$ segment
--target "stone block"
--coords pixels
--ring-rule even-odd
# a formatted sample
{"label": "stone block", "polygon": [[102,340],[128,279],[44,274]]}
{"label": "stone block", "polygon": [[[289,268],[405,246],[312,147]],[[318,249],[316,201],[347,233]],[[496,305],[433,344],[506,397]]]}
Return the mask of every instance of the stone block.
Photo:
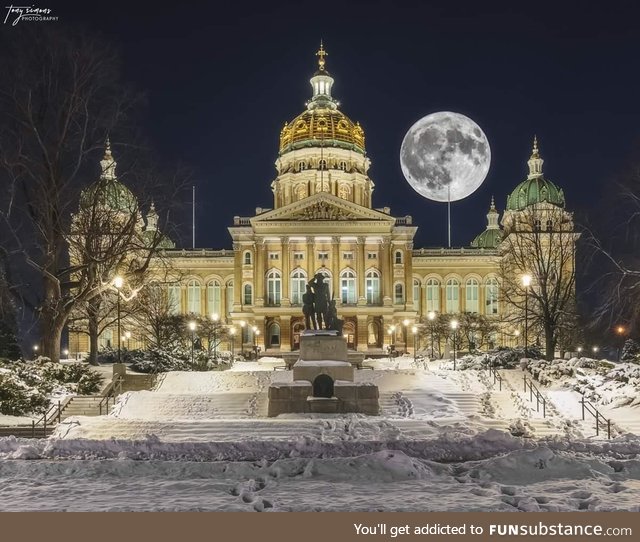
{"label": "stone block", "polygon": [[338,413],[340,404],[339,399],[335,397],[329,398],[320,398],[309,396],[307,399],[307,405],[310,413]]}
{"label": "stone block", "polygon": [[354,368],[350,363],[337,361],[311,361],[299,360],[293,367],[293,377],[294,381],[305,380],[312,383],[319,374],[328,374],[335,382],[337,380],[354,381]]}
{"label": "stone block", "polygon": [[347,341],[345,337],[328,335],[303,335],[300,340],[300,360],[310,361],[331,360],[348,362]]}

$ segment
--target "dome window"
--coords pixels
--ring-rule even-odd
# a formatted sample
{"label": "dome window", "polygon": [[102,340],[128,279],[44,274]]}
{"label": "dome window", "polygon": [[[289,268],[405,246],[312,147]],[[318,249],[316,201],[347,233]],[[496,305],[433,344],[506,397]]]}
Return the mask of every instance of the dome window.
{"label": "dome window", "polygon": [[307,169],[307,163],[302,161],[297,164],[297,170],[298,172],[303,171]]}
{"label": "dome window", "polygon": [[538,219],[537,218],[534,222],[534,231],[536,232],[540,232],[542,228],[541,227],[541,221]]}
{"label": "dome window", "polygon": [[318,162],[318,169],[321,170],[327,170],[327,161],[323,159]]}
{"label": "dome window", "polygon": [[341,161],[339,164],[339,169],[343,171],[346,171],[347,169],[347,163],[345,161]]}
{"label": "dome window", "polygon": [[546,231],[551,232],[553,229],[553,221],[549,219],[549,220],[546,221]]}

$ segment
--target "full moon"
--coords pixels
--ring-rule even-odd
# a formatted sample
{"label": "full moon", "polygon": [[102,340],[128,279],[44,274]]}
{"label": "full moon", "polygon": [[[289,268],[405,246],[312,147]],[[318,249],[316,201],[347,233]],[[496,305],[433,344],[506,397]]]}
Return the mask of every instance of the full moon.
{"label": "full moon", "polygon": [[414,190],[426,198],[441,202],[461,200],[473,193],[483,182],[489,170],[491,155],[489,143],[483,131],[474,121],[464,115],[452,112],[436,112],[422,118],[411,127],[405,136],[400,151],[401,168],[406,179]]}

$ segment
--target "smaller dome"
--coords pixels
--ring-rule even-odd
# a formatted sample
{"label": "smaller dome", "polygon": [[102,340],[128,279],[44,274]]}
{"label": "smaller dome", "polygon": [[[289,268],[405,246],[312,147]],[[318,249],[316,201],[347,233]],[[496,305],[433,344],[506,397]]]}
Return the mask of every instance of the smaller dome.
{"label": "smaller dome", "polygon": [[557,185],[541,176],[528,179],[520,183],[507,198],[506,209],[510,211],[519,211],[524,209],[528,206],[544,202],[563,207],[565,206],[565,199],[563,191]]}
{"label": "smaller dome", "polygon": [[128,188],[117,179],[116,170],[117,163],[113,157],[111,151],[110,142],[107,137],[104,156],[100,163],[102,171],[99,180],[91,185],[80,194],[80,207],[85,208],[95,205],[103,206],[112,210],[130,213],[135,212],[138,206],[136,197]]}
{"label": "smaller dome", "polygon": [[526,180],[520,183],[507,198],[506,210],[511,211],[520,211],[531,205],[545,202],[562,207],[566,205],[563,191],[552,182],[544,178],[542,168],[544,161],[540,155],[537,138],[534,135],[533,147],[531,156],[528,161],[529,173]]}
{"label": "smaller dome", "polygon": [[142,235],[145,242],[147,246],[151,246],[154,241],[156,242],[156,247],[159,249],[174,249],[176,246],[174,242],[165,234],[161,234],[161,237],[159,241],[157,241],[153,238],[157,233],[153,231],[144,231]]}
{"label": "smaller dome", "polygon": [[471,247],[478,248],[495,249],[499,244],[502,240],[503,236],[503,232],[498,229],[488,229],[478,235],[471,243]]}
{"label": "smaller dome", "polygon": [[137,211],[137,200],[133,193],[124,185],[117,180],[101,179],[83,191],[80,197],[80,206],[86,208],[96,204],[117,211],[131,213]]}

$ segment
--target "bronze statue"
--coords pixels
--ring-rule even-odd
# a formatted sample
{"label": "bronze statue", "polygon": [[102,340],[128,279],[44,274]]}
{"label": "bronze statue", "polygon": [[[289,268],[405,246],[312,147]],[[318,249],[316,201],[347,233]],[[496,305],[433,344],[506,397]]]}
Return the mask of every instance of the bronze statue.
{"label": "bronze statue", "polygon": [[321,273],[317,273],[313,279],[309,282],[309,286],[312,288],[314,296],[314,309],[317,327],[316,329],[327,329],[327,321],[329,305],[329,292],[328,285],[324,282],[325,276]]}
{"label": "bronze statue", "polygon": [[342,334],[342,332],[344,321],[338,318],[337,314],[337,310],[336,303],[335,299],[331,299],[328,310],[327,321],[327,329],[338,331],[339,334]]}
{"label": "bronze statue", "polygon": [[[315,296],[309,284],[306,284],[306,293],[302,295],[303,309],[303,314],[305,318],[305,325],[306,329],[317,329],[317,323],[315,315],[315,309],[314,304]],[[313,325],[313,328],[310,326]]]}

